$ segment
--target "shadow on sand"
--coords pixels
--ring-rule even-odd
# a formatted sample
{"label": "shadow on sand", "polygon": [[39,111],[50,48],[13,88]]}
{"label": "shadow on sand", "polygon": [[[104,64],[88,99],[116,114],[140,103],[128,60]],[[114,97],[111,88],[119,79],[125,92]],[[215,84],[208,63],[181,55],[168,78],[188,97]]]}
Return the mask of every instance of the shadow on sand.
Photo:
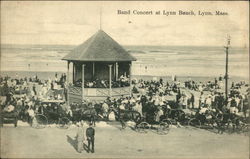
{"label": "shadow on sand", "polygon": [[67,142],[71,144],[71,145],[75,150],[76,152],[77,150],[77,140],[76,139],[72,139],[71,137],[67,135]]}
{"label": "shadow on sand", "polygon": [[[77,147],[78,143],[76,139],[74,139],[67,135],[67,142],[71,144],[71,146],[76,150],[74,151],[78,152],[77,149]],[[88,151],[87,145],[84,143],[83,144],[83,149],[86,151]]]}

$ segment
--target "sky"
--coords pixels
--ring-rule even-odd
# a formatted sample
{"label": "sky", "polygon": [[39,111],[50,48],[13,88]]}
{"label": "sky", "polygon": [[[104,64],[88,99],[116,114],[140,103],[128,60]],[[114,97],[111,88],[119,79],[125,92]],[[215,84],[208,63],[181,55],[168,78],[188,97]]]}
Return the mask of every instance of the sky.
{"label": "sky", "polygon": [[[44,2],[40,1],[25,1],[21,2],[1,1],[1,44],[53,44],[78,45],[86,40],[100,29],[100,10],[102,10],[101,23],[103,30],[119,43],[123,45],[159,45],[204,46],[222,46],[226,44],[227,35],[231,35],[231,46],[245,47],[249,47],[249,2],[228,1],[214,2],[205,1],[189,2],[160,1],[156,2],[138,1],[140,2],[120,1],[109,2],[107,1],[100,2],[78,1],[71,2],[67,1],[55,2],[57,1],[48,1]],[[226,12],[230,15],[224,16],[182,16],[178,15],[174,16],[156,15],[118,15],[117,10],[159,11],[180,11],[178,10],[189,11],[193,10],[196,14],[199,11],[210,11],[214,13],[217,10]]]}

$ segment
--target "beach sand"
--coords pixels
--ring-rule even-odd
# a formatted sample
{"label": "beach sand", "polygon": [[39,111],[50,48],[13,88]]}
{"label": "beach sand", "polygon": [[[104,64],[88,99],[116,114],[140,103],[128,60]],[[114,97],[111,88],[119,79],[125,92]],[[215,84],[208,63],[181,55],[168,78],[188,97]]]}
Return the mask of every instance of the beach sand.
{"label": "beach sand", "polygon": [[65,130],[65,129],[52,128],[36,129],[24,126],[15,128],[12,126],[6,126],[1,129],[1,136],[4,136],[1,141],[1,151],[2,158],[60,158],[96,158],[103,157],[108,158],[121,157],[132,158],[136,157],[149,158],[225,158],[234,158],[245,159],[249,158],[249,137],[241,134],[226,134],[220,135],[206,130],[187,128],[172,128],[167,135],[159,135],[150,131],[145,134],[139,133],[127,128],[121,131],[118,123],[114,122],[108,126],[96,126],[95,149],[96,153],[92,154],[89,154],[85,151],[79,155],[75,148],[76,144],[74,140],[76,133],[76,126]]}

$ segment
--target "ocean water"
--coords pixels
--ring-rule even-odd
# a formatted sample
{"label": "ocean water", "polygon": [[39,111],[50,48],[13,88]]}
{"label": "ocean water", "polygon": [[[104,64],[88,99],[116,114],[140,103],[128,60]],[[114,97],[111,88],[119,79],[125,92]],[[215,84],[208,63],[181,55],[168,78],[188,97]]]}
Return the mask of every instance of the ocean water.
{"label": "ocean water", "polygon": [[[202,78],[211,77],[217,77],[225,74],[225,49],[222,47],[188,46],[124,46],[124,48],[137,58],[137,61],[133,63],[132,71],[133,75],[148,76],[170,76],[174,75],[186,77],[204,77]],[[61,59],[76,46],[60,45],[1,45],[1,70],[2,74],[9,72],[26,72],[26,74],[37,72],[47,72],[47,74],[54,74],[54,72],[67,72],[67,63]],[[231,47],[229,50],[229,76],[244,79],[248,79],[249,75],[249,48],[243,48]]]}

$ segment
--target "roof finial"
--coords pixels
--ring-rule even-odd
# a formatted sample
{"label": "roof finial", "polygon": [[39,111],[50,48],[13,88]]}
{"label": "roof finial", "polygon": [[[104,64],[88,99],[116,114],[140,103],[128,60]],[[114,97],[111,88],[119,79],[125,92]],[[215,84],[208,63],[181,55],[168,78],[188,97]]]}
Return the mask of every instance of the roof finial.
{"label": "roof finial", "polygon": [[102,5],[100,8],[100,23],[99,21],[100,25],[100,30],[102,30]]}

